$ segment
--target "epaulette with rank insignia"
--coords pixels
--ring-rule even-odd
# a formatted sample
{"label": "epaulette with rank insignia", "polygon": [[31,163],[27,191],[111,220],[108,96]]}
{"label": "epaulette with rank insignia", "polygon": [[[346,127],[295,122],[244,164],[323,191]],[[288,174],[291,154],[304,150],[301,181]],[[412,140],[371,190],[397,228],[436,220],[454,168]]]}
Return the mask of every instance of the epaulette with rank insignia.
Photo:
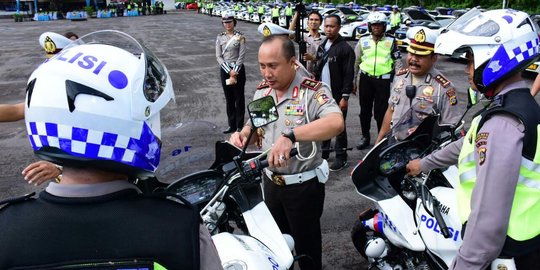
{"label": "epaulette with rank insignia", "polygon": [[267,81],[266,80],[262,80],[260,84],[258,85],[256,89],[259,90],[264,89],[269,87],[269,85]]}
{"label": "epaulette with rank insignia", "polygon": [[240,31],[235,30],[234,32],[235,34],[244,35],[244,33]]}
{"label": "epaulette with rank insignia", "polygon": [[317,90],[321,87],[322,83],[320,81],[312,80],[313,79],[306,78],[300,85],[307,88],[315,91]]}
{"label": "epaulette with rank insignia", "polygon": [[396,74],[396,76],[399,76],[404,74],[408,72],[409,71],[408,68],[403,68],[399,70],[398,71]]}
{"label": "epaulette with rank insignia", "polygon": [[443,76],[440,74],[439,74],[435,76],[435,80],[445,88],[447,88],[450,84],[451,82]]}
{"label": "epaulette with rank insignia", "polygon": [[219,35],[224,36],[222,35],[226,35],[226,32],[221,32]]}

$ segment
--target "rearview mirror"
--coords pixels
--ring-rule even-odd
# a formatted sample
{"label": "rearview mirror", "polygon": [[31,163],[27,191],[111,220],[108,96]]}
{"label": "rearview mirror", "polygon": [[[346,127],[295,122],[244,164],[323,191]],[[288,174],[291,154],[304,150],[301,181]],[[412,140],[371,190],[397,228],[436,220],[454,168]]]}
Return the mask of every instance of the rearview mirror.
{"label": "rearview mirror", "polygon": [[247,107],[252,124],[254,128],[262,127],[276,121],[279,117],[275,103],[273,97],[267,96],[262,98],[255,100],[249,103]]}
{"label": "rearview mirror", "polygon": [[434,216],[434,211],[436,210],[434,204],[433,196],[429,190],[427,186],[423,185],[419,188],[421,189],[421,193],[422,203],[424,207],[424,208],[428,213],[429,215]]}

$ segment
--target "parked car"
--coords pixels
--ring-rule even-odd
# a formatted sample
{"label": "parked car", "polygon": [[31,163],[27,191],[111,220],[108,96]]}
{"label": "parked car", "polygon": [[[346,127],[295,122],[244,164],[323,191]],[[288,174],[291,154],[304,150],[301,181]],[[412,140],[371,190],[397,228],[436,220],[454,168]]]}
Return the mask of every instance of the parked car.
{"label": "parked car", "polygon": [[[419,10],[409,9],[402,13],[402,23],[399,29],[396,30],[394,34],[396,38],[398,47],[405,48],[409,45],[409,41],[406,36],[407,31],[409,27],[418,26],[423,26],[432,29],[442,29],[443,25],[425,12]],[[450,23],[450,21],[447,22]]]}

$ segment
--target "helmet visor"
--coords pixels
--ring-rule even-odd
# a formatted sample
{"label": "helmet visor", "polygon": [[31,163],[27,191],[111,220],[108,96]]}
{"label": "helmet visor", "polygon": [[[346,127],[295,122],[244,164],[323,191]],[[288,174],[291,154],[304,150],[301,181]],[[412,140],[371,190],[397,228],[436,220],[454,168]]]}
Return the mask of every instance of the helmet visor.
{"label": "helmet visor", "polygon": [[489,37],[494,35],[499,32],[499,25],[494,21],[487,17],[483,15],[481,11],[475,8],[471,9],[471,10],[460,17],[448,27],[448,30],[455,31],[464,35],[470,36],[474,36]]}
{"label": "helmet visor", "polygon": [[69,44],[65,49],[84,44],[100,44],[113,46],[128,51],[140,59],[141,56],[145,58],[145,77],[143,85],[143,91],[145,99],[151,102],[155,102],[161,95],[166,87],[167,81],[167,72],[160,60],[149,50],[132,37],[119,31],[111,30],[104,30],[90,33]]}

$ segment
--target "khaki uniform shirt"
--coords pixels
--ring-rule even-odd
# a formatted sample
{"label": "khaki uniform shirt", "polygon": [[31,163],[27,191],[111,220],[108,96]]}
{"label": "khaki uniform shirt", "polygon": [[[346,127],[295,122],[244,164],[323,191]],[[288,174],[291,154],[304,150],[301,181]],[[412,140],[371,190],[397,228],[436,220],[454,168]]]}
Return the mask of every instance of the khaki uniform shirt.
{"label": "khaki uniform shirt", "polygon": [[245,37],[243,33],[235,30],[232,36],[228,36],[225,31],[217,35],[216,44],[216,57],[219,64],[223,70],[227,73],[232,69],[238,72],[243,64],[246,52],[246,41]]}
{"label": "khaki uniform shirt", "polygon": [[[441,112],[441,119],[440,124],[456,124],[464,112],[462,106],[458,106],[457,92],[453,84],[447,79],[434,67],[416,83],[416,96],[411,103],[415,105],[415,113],[431,114],[435,109]],[[389,102],[389,106],[393,109],[392,120],[392,124],[397,124],[402,115],[406,113],[409,109],[411,104],[409,99],[406,95],[405,89],[407,85],[413,85],[412,79],[413,75],[406,69],[401,69],[396,75],[392,84]]]}
{"label": "khaki uniform shirt", "polygon": [[[289,88],[282,98],[278,103],[275,90],[270,88],[265,81],[261,82],[255,93],[253,100],[266,96],[272,96],[276,104],[279,117],[277,121],[263,127],[257,134],[263,134],[262,143],[262,148],[265,150],[271,147],[274,142],[281,136],[281,131],[287,128],[293,129],[298,126],[303,125],[332,113],[341,113],[340,108],[332,97],[330,88],[324,83],[310,79],[297,72],[295,77]],[[294,157],[287,161],[288,166],[280,168],[271,168],[273,172],[279,174],[294,174],[312,170],[321,164],[322,160],[321,156],[317,153],[313,158],[305,161],[301,161]],[[301,155],[305,157],[309,156],[312,151],[312,142],[299,142],[299,151]],[[321,146],[321,142],[316,142],[318,152],[320,152]]]}
{"label": "khaki uniform shirt", "polygon": [[[319,37],[315,38],[309,32],[305,37],[304,35],[304,40],[306,43],[306,52],[316,57],[318,46],[327,38],[319,34]],[[307,70],[311,73],[314,74],[314,68],[316,61],[306,61]]]}

